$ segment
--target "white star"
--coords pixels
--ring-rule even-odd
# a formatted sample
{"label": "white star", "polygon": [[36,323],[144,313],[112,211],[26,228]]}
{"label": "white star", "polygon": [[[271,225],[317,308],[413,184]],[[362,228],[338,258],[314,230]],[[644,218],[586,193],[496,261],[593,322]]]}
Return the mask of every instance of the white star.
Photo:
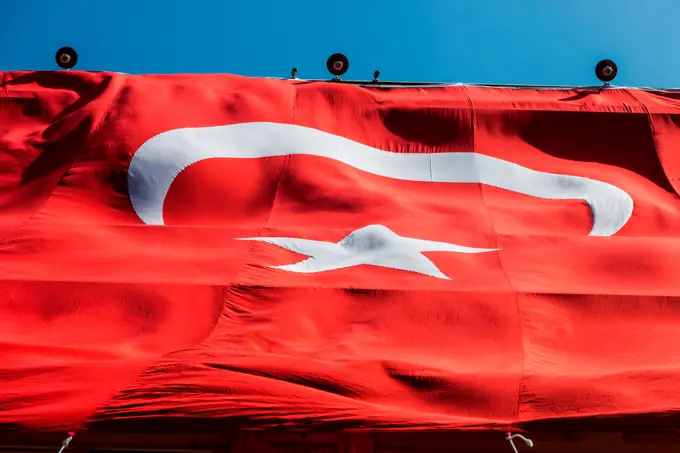
{"label": "white star", "polygon": [[370,225],[353,232],[337,243],[289,237],[268,237],[238,238],[244,240],[266,242],[309,257],[303,261],[293,264],[269,267],[297,273],[315,273],[361,265],[370,265],[413,272],[443,279],[450,279],[437,268],[434,263],[420,253],[438,251],[464,253],[482,253],[499,250],[467,247],[449,243],[402,237],[382,225]]}

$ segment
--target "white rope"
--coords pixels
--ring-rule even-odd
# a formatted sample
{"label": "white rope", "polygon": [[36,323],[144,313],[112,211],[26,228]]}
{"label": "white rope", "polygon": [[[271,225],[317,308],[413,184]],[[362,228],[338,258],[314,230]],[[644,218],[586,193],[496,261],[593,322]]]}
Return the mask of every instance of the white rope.
{"label": "white rope", "polygon": [[535,446],[532,440],[525,437],[520,434],[514,434],[514,435],[508,432],[506,438],[509,442],[514,452],[515,453],[519,453],[514,443],[514,438],[518,438],[522,440],[526,443],[527,446],[531,447]]}
{"label": "white rope", "polygon": [[75,434],[74,432],[69,432],[68,435],[68,437],[63,441],[58,453],[63,453],[63,452],[68,446],[72,439]]}

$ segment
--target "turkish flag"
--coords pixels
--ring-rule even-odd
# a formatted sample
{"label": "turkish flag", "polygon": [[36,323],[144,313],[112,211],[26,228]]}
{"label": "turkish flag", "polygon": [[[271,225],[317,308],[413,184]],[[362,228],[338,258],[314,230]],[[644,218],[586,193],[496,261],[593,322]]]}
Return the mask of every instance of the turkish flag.
{"label": "turkish flag", "polygon": [[70,428],[125,419],[149,422],[230,418],[250,426],[326,425],[460,429],[553,419],[670,413],[680,409],[680,253],[677,146],[680,103],[669,94],[618,89],[598,91],[471,88],[382,88],[211,75],[136,76],[72,72],[0,74],[0,381],[0,423],[43,429]]}

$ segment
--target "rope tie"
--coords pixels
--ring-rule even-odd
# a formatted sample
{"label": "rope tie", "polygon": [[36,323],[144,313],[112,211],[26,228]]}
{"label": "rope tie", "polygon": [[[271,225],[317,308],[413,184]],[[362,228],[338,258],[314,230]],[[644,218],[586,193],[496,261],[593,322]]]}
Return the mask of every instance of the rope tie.
{"label": "rope tie", "polygon": [[532,447],[535,445],[534,444],[532,440],[525,437],[520,434],[515,434],[513,435],[512,433],[508,432],[506,436],[506,439],[510,444],[514,452],[515,453],[519,453],[514,443],[514,438],[518,438],[524,441],[528,447]]}
{"label": "rope tie", "polygon": [[60,448],[58,453],[64,453],[62,452],[66,449],[73,438],[75,434],[74,432],[68,432],[68,437],[62,441],[61,448]]}

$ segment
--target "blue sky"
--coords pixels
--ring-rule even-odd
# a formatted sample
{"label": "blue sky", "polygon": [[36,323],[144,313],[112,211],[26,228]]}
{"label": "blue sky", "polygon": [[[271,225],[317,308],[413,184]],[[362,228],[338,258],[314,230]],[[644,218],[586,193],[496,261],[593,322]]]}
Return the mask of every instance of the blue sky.
{"label": "blue sky", "polygon": [[93,0],[23,0],[6,2],[2,7],[0,70],[54,68],[55,49],[67,44],[79,50],[78,69],[105,70],[133,73],[185,73],[226,72],[254,76],[288,76],[291,67],[298,67],[300,78],[326,78],[325,60],[333,52],[344,52],[350,59],[350,69],[345,78],[368,79],[376,68],[381,70],[383,80],[443,81],[448,82],[590,85],[597,82],[593,72],[594,64],[602,58],[612,58],[619,64],[619,75],[614,84],[629,86],[680,87],[680,0],[247,0],[118,0],[110,2]]}

